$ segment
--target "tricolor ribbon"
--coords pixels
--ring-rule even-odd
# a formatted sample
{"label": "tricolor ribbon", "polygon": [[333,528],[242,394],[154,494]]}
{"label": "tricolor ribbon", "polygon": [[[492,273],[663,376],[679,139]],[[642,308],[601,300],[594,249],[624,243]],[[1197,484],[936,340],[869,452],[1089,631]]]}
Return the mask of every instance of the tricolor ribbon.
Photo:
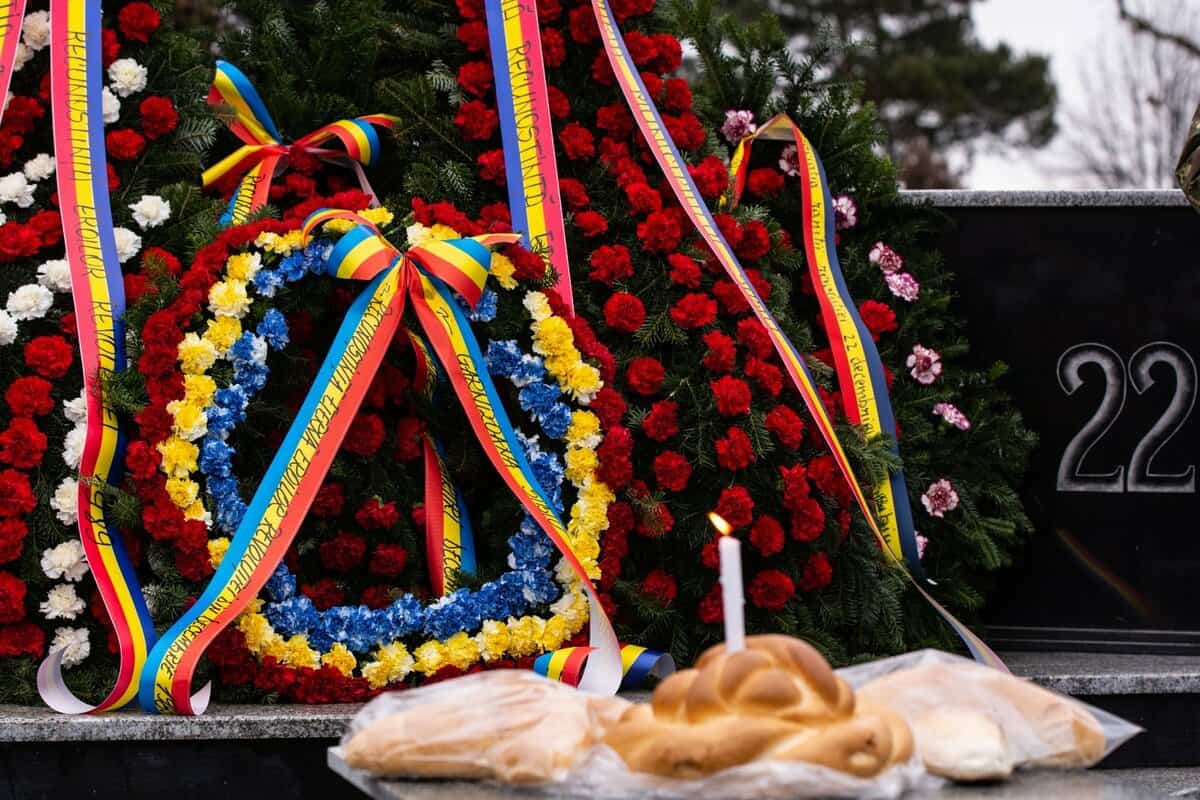
{"label": "tricolor ribbon", "polygon": [[[746,184],[752,144],[759,139],[792,141],[797,148],[802,194],[803,236],[809,271],[828,335],[842,396],[843,408],[850,423],[861,426],[868,441],[881,436],[891,437],[890,450],[899,456],[895,421],[879,352],[850,295],[837,257],[832,196],[820,158],[807,138],[788,116],[780,113],[738,143],[730,163],[733,182],[731,204],[736,207]],[[897,468],[887,479],[874,482],[871,493],[876,517],[888,548],[897,559],[904,559],[913,575],[923,578],[909,498],[903,471]]]}
{"label": "tricolor ribbon", "polygon": [[528,247],[544,256],[557,273],[558,279],[553,288],[573,314],[573,296],[560,187],[555,155],[555,145],[536,4],[525,0],[486,0],[487,21],[505,163],[505,171],[513,229],[522,234]]}
{"label": "tricolor ribbon", "polygon": [[[103,395],[101,375],[122,370],[125,366],[123,325],[124,301],[123,281],[115,243],[107,180],[103,119],[101,111],[102,67],[101,6],[100,0],[54,0],[51,4],[51,101],[59,203],[62,215],[66,257],[69,263],[87,408],[86,435],[79,468],[78,527],[88,564],[117,637],[120,663],[116,684],[100,703],[93,706],[78,699],[64,683],[61,672],[62,650],[52,651],[39,667],[37,681],[42,699],[54,710],[73,714],[121,708],[137,694],[137,679],[156,634],[137,578],[120,534],[108,519],[104,492],[121,483],[123,442],[116,417]],[[5,37],[20,32],[9,23]],[[3,52],[7,54],[10,42],[6,37]]]}
{"label": "tricolor ribbon", "polygon": [[[422,433],[424,464],[427,566],[434,595],[443,596],[457,590],[458,574],[474,575],[477,570],[472,528],[463,495],[453,480],[445,461],[444,448],[436,436],[427,428]],[[427,342],[418,334],[409,330],[409,338],[416,356],[416,376],[413,386],[432,404],[437,393],[440,371]]]}
{"label": "tricolor ribbon", "polygon": [[139,699],[145,709],[162,713],[201,714],[205,706],[190,696],[190,684],[200,657],[212,641],[257,596],[292,542],[401,323],[406,303],[411,302],[421,328],[459,400],[481,445],[509,488],[562,553],[590,597],[590,642],[595,649],[580,682],[582,688],[605,693],[616,692],[622,677],[619,646],[596,591],[571,544],[571,536],[541,489],[520,445],[456,294],[472,307],[480,300],[490,261],[490,246],[517,242],[517,234],[492,234],[466,239],[430,242],[401,254],[365,219],[347,211],[323,210],[310,215],[304,226],[305,237],[324,222],[347,219],[356,225],[336,243],[328,259],[328,271],[340,278],[370,282],[349,310],[301,408],[259,486],[219,568],[195,604],[162,637],[149,656],[142,675]]}
{"label": "tricolor ribbon", "polygon": [[[640,646],[626,644],[621,649],[623,677],[620,688],[624,690],[641,688],[649,677],[662,678],[675,671],[675,662],[670,654],[651,650]],[[568,647],[537,657],[532,668],[539,675],[571,685],[577,685],[592,649],[588,647]]]}
{"label": "tricolor ribbon", "polygon": [[[227,121],[228,127],[244,144],[236,151],[203,172],[202,185],[207,189],[233,175],[242,175],[221,224],[238,225],[245,223],[249,216],[267,203],[273,178],[286,169],[288,156],[294,152],[303,152],[330,162],[344,164],[354,169],[364,193],[375,199],[362,167],[375,163],[380,151],[380,143],[374,125],[390,129],[399,121],[397,117],[384,114],[367,115],[327,124],[289,144],[284,142],[265,104],[250,81],[236,66],[219,60],[208,100],[210,106],[225,106],[232,110],[234,116]],[[340,150],[322,147],[335,140],[342,146]]]}
{"label": "tricolor ribbon", "polygon": [[[782,362],[845,478],[870,528],[884,552],[895,560],[896,555],[876,520],[870,504],[850,465],[805,362],[758,294],[717,225],[691,178],[686,163],[677,150],[629,53],[608,0],[591,0],[605,50],[624,97],[668,184],[699,233],[725,271],[744,296],[756,317],[764,326]],[[905,574],[961,638],[977,660],[1005,670],[1003,663],[981,639],[930,596],[908,571],[904,569]]]}
{"label": "tricolor ribbon", "polygon": [[26,0],[6,0],[0,7],[0,97],[7,97],[15,65],[17,48],[21,36]]}

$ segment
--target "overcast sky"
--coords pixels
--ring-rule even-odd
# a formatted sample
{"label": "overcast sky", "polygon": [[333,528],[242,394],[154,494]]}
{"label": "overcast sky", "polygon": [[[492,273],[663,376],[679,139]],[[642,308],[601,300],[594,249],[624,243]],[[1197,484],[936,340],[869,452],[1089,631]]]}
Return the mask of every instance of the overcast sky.
{"label": "overcast sky", "polygon": [[[1059,89],[1060,109],[1079,106],[1083,102],[1080,76],[1090,61],[1090,52],[1107,39],[1123,33],[1114,0],[982,0],[973,11],[978,37],[988,45],[1003,41],[1019,52],[1035,52],[1049,55],[1054,78]],[[1039,153],[1015,158],[1010,154],[979,154],[964,181],[969,188],[1073,188],[1079,180],[1063,173],[1062,141],[1058,141]],[[1151,10],[1156,3],[1168,3],[1172,0],[1134,0],[1135,8]],[[1185,0],[1188,9],[1200,14],[1200,0]]]}

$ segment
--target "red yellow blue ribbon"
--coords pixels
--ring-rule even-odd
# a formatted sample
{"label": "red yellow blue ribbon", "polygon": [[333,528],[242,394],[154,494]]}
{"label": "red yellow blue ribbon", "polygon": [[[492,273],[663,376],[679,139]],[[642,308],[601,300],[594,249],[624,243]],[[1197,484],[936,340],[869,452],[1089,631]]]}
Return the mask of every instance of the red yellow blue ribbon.
{"label": "red yellow blue ribbon", "polygon": [[[636,689],[642,687],[649,677],[663,678],[675,670],[674,658],[669,654],[651,650],[640,646],[627,644],[621,647],[621,657],[623,676],[620,689]],[[569,647],[538,656],[532,669],[539,675],[571,685],[577,685],[591,651],[590,647]]]}
{"label": "red yellow blue ribbon", "polygon": [[369,221],[347,211],[323,210],[310,215],[303,228],[306,236],[323,223],[342,218],[357,223],[333,248],[327,269],[338,277],[371,282],[349,309],[311,390],[256,491],[218,569],[198,600],[162,637],[149,655],[141,680],[139,700],[148,711],[185,714],[202,713],[205,707],[190,696],[190,684],[200,657],[211,642],[257,596],[292,542],[401,322],[406,302],[411,299],[422,327],[486,452],[512,491],[553,540],[590,594],[592,639],[598,649],[590,681],[594,689],[615,692],[621,676],[615,636],[583,566],[572,549],[568,532],[543,494],[517,440],[465,316],[450,292],[455,291],[472,305],[480,299],[490,260],[489,246],[518,241],[517,234],[491,234],[469,239],[432,242],[401,255]]}
{"label": "red yellow blue ribbon", "polygon": [[[888,435],[893,453],[899,454],[894,417],[879,352],[851,297],[837,258],[832,197],[821,160],[808,139],[788,116],[781,113],[738,143],[729,166],[733,177],[732,206],[738,203],[746,182],[752,144],[759,139],[792,141],[797,146],[802,194],[803,237],[810,274],[824,320],[836,368],[845,413],[852,424],[860,425],[867,440]],[[892,471],[887,481],[875,481],[871,491],[876,517],[887,545],[897,559],[904,559],[915,576],[923,577],[909,497],[902,469]]]}
{"label": "red yellow blue ribbon", "polygon": [[15,71],[17,47],[19,43],[26,4],[26,0],[0,0],[0,97],[7,97],[12,76]]}
{"label": "red yellow blue ribbon", "polygon": [[[374,126],[390,129],[399,121],[397,117],[384,114],[366,115],[325,125],[290,144],[284,142],[265,104],[250,81],[236,66],[219,60],[208,100],[211,106],[224,106],[232,110],[234,116],[227,121],[228,127],[244,144],[236,151],[203,172],[202,181],[204,188],[209,188],[231,175],[243,175],[221,220],[223,224],[240,225],[267,203],[271,183],[276,174],[286,169],[289,154],[296,151],[305,152],[329,161],[347,164],[354,169],[366,193],[374,197],[361,167],[374,164],[380,151],[380,142]],[[336,140],[342,150],[327,149],[321,146]]]}
{"label": "red yellow blue ribbon", "polygon": [[[97,0],[55,0],[51,4],[51,101],[59,203],[63,220],[64,243],[70,271],[86,398],[87,424],[79,471],[78,529],[90,569],[116,633],[120,663],[116,684],[100,703],[93,706],[78,699],[63,682],[61,672],[62,651],[51,652],[38,670],[38,691],[49,707],[66,714],[118,709],[136,696],[138,676],[156,633],[121,536],[107,517],[104,490],[121,483],[123,442],[117,419],[104,397],[100,376],[124,369],[124,285],[116,251],[108,189],[101,100],[102,74],[101,3]],[[11,24],[5,36],[18,34]]]}
{"label": "red yellow blue ribbon", "polygon": [[527,246],[544,256],[557,273],[558,281],[553,287],[573,314],[573,294],[549,100],[536,4],[522,0],[486,0],[486,12],[503,147],[510,210],[514,230],[524,235]]}
{"label": "red yellow blue ribbon", "polygon": [[[624,97],[669,186],[719,263],[744,296],[756,317],[763,325],[795,386],[845,478],[869,526],[884,552],[894,559],[895,555],[877,522],[861,486],[854,474],[802,356],[787,337],[756,291],[721,232],[697,189],[656,108],[627,49],[616,19],[607,0],[591,0],[605,50]],[[1003,663],[981,639],[943,607],[905,570],[905,574],[961,638],[977,660],[1004,669]]]}

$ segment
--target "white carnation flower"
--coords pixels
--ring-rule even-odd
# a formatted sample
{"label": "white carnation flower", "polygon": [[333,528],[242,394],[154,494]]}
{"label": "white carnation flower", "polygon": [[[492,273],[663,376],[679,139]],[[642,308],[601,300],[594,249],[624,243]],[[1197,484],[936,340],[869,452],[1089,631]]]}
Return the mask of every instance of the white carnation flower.
{"label": "white carnation flower", "polygon": [[134,219],[142,229],[156,228],[166,222],[171,217],[171,207],[169,201],[157,195],[143,195],[138,202],[129,206],[133,213]]}
{"label": "white carnation flower", "polygon": [[105,125],[111,124],[119,119],[121,108],[121,102],[117,96],[113,93],[109,87],[106,86],[102,88],[101,97],[102,118]]}
{"label": "white carnation flower", "polygon": [[113,232],[118,258],[120,263],[124,263],[133,257],[140,251],[142,244],[141,237],[129,229],[122,227],[115,227]]}
{"label": "white carnation flower", "polygon": [[67,477],[60,483],[50,501],[50,506],[55,512],[58,519],[65,525],[74,525],[78,520],[78,482],[75,478]]}
{"label": "white carnation flower", "polygon": [[159,584],[147,584],[142,589],[143,597],[148,610],[152,616],[156,614],[163,594],[163,587]]}
{"label": "white carnation flower", "polygon": [[265,365],[268,352],[268,347],[266,342],[263,338],[253,334],[250,339],[251,345],[250,361],[257,365]]}
{"label": "white carnation flower", "polygon": [[144,89],[147,82],[147,69],[132,58],[123,58],[115,61],[108,67],[108,75],[114,92],[121,97],[127,97]]}
{"label": "white carnation flower", "polygon": [[79,581],[88,571],[85,553],[81,542],[77,540],[71,540],[44,551],[41,560],[41,568],[47,577],[53,579],[61,579],[72,582]]}
{"label": "white carnation flower", "polygon": [[432,230],[428,227],[420,223],[414,223],[406,228],[406,236],[409,247],[416,247],[421,245],[433,238]]}
{"label": "white carnation flower", "polygon": [[16,46],[13,71],[18,72],[31,60],[34,54],[34,50],[23,43],[18,43]]}
{"label": "white carnation flower", "polygon": [[50,652],[63,651],[62,666],[68,668],[77,665],[87,658],[90,653],[89,634],[87,628],[74,628],[62,627],[56,629],[56,634],[49,648]]}
{"label": "white carnation flower", "polygon": [[46,600],[40,604],[40,612],[48,619],[61,619],[74,620],[85,608],[85,602],[79,597],[73,584],[59,584],[52,588],[49,592]]}
{"label": "white carnation flower", "polygon": [[6,305],[7,311],[15,320],[22,321],[38,319],[44,316],[53,303],[53,294],[45,287],[38,284],[25,284],[9,294]]}
{"label": "white carnation flower", "polygon": [[16,338],[18,331],[18,327],[16,321],[6,310],[0,309],[0,346],[11,344]]}
{"label": "white carnation flower", "polygon": [[43,10],[34,12],[25,16],[21,29],[23,42],[33,51],[39,51],[48,45],[50,37],[49,13]]}
{"label": "white carnation flower", "polygon": [[86,425],[76,425],[64,438],[62,457],[66,465],[71,469],[78,469],[81,459],[82,451],[86,438]]}
{"label": "white carnation flower", "polygon": [[64,400],[63,405],[65,415],[69,421],[78,426],[86,423],[87,413],[87,401],[85,390],[81,389],[79,396],[69,400]]}
{"label": "white carnation flower", "polygon": [[45,262],[38,267],[38,281],[40,285],[53,292],[68,293],[72,291],[72,284],[69,263],[61,258]]}
{"label": "white carnation flower", "polygon": [[29,208],[33,203],[33,193],[36,186],[29,183],[22,172],[14,172],[0,178],[0,203],[15,203],[21,208]]}
{"label": "white carnation flower", "polygon": [[23,169],[23,173],[29,181],[41,181],[51,176],[55,170],[55,164],[52,156],[46,153],[40,153],[25,163]]}

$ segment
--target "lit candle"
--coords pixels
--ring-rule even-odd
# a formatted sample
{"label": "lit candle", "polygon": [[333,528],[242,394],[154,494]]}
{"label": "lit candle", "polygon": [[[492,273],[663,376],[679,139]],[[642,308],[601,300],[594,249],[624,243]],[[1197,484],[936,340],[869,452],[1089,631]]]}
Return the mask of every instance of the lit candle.
{"label": "lit candle", "polygon": [[745,649],[744,604],[740,541],[736,537],[731,535],[731,526],[719,514],[709,512],[708,516],[711,523],[721,535],[719,540],[720,574],[726,647],[726,652],[735,652]]}

